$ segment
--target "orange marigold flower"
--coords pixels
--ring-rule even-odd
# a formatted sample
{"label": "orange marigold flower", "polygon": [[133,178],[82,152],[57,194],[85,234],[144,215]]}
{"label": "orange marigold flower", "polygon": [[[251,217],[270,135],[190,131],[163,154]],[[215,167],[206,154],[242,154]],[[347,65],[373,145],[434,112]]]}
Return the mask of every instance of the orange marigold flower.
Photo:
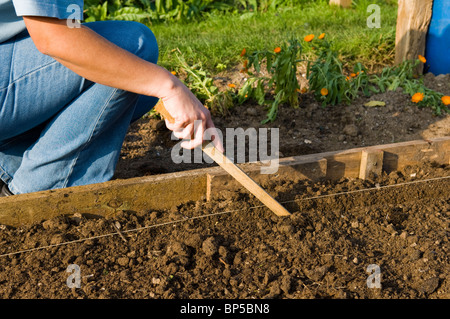
{"label": "orange marigold flower", "polygon": [[426,58],[424,56],[420,55],[418,55],[418,59],[423,63],[426,63]]}
{"label": "orange marigold flower", "polygon": [[351,77],[355,77],[358,75],[355,73],[351,73],[350,75]]}
{"label": "orange marigold flower", "polygon": [[350,79],[350,77],[348,76],[346,76],[346,80],[349,81]]}
{"label": "orange marigold flower", "polygon": [[229,86],[227,87],[234,88],[237,86],[235,84],[231,83],[227,85]]}
{"label": "orange marigold flower", "polygon": [[442,103],[447,106],[448,105],[450,105],[450,96],[443,96],[441,99]]}
{"label": "orange marigold flower", "polygon": [[325,33],[321,33],[323,34],[320,34],[318,38],[320,39],[324,39],[325,37]]}
{"label": "orange marigold flower", "polygon": [[321,95],[324,96],[328,95],[329,91],[328,93],[328,89],[324,88],[322,88],[321,91]]}
{"label": "orange marigold flower", "polygon": [[246,53],[246,49],[244,48],[241,52],[240,56],[243,57]]}
{"label": "orange marigold flower", "polygon": [[174,71],[172,71],[170,72],[174,75],[178,74]]}
{"label": "orange marigold flower", "polygon": [[412,97],[411,101],[415,103],[421,102],[423,100],[424,96],[424,94],[419,92],[417,93],[415,93]]}
{"label": "orange marigold flower", "polygon": [[276,47],[274,50],[275,53],[277,53],[281,52],[281,48],[280,47]]}
{"label": "orange marigold flower", "polygon": [[309,42],[311,42],[314,38],[314,34],[310,34],[310,35],[305,36],[304,41]]}

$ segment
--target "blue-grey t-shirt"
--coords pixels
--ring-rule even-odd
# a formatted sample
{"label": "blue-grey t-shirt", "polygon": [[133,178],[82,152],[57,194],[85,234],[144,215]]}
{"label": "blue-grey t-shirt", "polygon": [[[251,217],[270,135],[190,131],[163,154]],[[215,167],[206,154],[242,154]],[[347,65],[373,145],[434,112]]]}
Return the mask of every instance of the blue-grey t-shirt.
{"label": "blue-grey t-shirt", "polygon": [[0,43],[6,41],[26,29],[22,16],[37,16],[52,17],[60,19],[82,19],[83,6],[84,0],[0,0]]}

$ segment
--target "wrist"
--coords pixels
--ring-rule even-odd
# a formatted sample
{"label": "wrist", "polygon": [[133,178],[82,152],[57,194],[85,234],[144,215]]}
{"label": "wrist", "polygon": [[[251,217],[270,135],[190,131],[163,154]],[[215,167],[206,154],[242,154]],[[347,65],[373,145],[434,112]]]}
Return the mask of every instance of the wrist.
{"label": "wrist", "polygon": [[150,92],[148,95],[154,96],[159,98],[165,100],[169,98],[174,95],[176,95],[183,83],[175,76],[164,68],[160,67],[161,73],[155,75],[154,80],[155,78],[158,84],[159,85],[155,86],[149,85],[153,88],[154,92]]}

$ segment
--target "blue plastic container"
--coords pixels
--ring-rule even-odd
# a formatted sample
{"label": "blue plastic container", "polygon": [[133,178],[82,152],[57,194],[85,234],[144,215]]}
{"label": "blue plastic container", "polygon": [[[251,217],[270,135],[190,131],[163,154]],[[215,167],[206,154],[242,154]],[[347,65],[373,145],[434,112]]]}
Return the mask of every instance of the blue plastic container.
{"label": "blue plastic container", "polygon": [[426,51],[425,55],[427,60],[424,72],[430,72],[436,75],[443,74],[450,74],[450,0],[434,0],[433,5],[432,19],[431,20],[427,36]]}

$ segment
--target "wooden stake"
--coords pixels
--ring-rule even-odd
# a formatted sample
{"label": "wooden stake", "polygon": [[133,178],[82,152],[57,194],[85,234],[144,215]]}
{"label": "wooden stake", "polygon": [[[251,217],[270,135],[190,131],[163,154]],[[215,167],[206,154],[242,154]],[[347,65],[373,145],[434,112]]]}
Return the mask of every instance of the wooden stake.
{"label": "wooden stake", "polygon": [[[395,64],[399,64],[406,60],[413,60],[417,59],[419,54],[425,56],[426,38],[432,14],[433,0],[398,0],[398,12],[396,34],[396,43]],[[423,74],[423,65],[420,64],[417,70],[417,74]]]}
{"label": "wooden stake", "polygon": [[204,143],[202,150],[217,163],[226,171],[244,186],[244,187],[277,215],[280,216],[287,216],[291,214],[280,204],[262,188],[251,178],[236,165],[225,156],[219,151],[215,147],[210,141],[209,143]]}
{"label": "wooden stake", "polygon": [[[242,184],[245,188],[278,216],[289,216],[291,214],[269,194],[263,189],[251,178],[214,146],[212,142],[204,142],[202,146],[202,150],[221,167]],[[161,99],[155,107],[155,110],[161,114],[166,119],[170,122],[174,121],[173,117],[170,114],[165,108]]]}
{"label": "wooden stake", "polygon": [[383,162],[384,152],[381,150],[365,150],[361,152],[361,158],[359,178],[362,179],[367,179],[371,173],[373,173],[380,177],[383,167]]}

